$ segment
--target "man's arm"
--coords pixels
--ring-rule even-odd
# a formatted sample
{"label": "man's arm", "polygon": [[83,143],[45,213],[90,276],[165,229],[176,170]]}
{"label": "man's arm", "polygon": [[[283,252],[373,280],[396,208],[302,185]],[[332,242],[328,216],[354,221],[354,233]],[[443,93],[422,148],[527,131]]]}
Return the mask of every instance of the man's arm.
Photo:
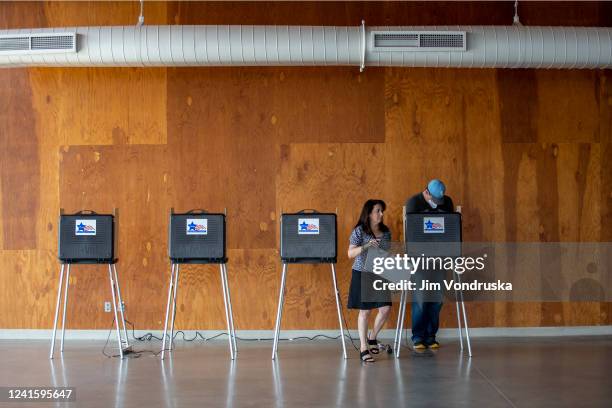
{"label": "man's arm", "polygon": [[448,211],[450,212],[454,212],[455,210],[455,208],[453,200],[448,196],[447,195],[448,199],[448,205],[449,207]]}
{"label": "man's arm", "polygon": [[416,202],[417,204],[416,196],[413,196],[407,200],[405,204],[406,209],[406,213],[409,213],[418,212],[417,206]]}

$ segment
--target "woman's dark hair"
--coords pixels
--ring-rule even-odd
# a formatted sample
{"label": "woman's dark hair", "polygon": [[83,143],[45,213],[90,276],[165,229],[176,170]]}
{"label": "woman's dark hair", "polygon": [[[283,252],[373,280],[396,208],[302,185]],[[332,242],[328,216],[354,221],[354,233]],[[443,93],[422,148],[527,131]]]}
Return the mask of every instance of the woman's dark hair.
{"label": "woman's dark hair", "polygon": [[[381,205],[383,212],[386,208],[386,203],[382,200],[374,199],[370,199],[365,202],[362,210],[360,215],[359,220],[354,228],[361,227],[365,233],[370,235],[374,235],[371,228],[369,221],[369,216],[377,204]],[[382,221],[379,225],[380,230],[383,232],[387,232],[390,230]]]}

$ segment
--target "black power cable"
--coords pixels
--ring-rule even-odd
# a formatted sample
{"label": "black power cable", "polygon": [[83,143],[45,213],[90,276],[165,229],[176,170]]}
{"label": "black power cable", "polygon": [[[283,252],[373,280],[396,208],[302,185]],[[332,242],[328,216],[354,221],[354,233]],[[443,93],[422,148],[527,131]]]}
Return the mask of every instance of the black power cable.
{"label": "black power cable", "polygon": [[[228,336],[228,332],[222,332],[207,338],[197,330],[193,338],[186,338],[184,331],[179,330],[175,332],[171,341],[173,341],[180,333],[183,341],[190,342],[194,341],[200,338],[204,341],[212,340],[222,336]],[[127,319],[124,321],[131,326],[133,340],[142,342],[156,340],[162,341],[163,339],[150,332],[146,333],[141,336],[136,336],[135,331],[135,325]],[[300,336],[289,338],[279,338],[279,341],[305,340],[312,341],[318,338],[324,338],[332,340],[338,339],[342,336],[330,336],[323,334],[318,334],[314,336]],[[350,333],[343,308],[341,306],[340,310],[343,324],[346,331],[345,337],[348,337],[354,349],[360,353],[360,348],[355,345],[355,342]],[[148,350],[136,351],[130,350],[124,355],[130,355],[136,358],[140,357],[142,353],[150,353],[155,356],[159,355],[163,351],[155,352]],[[112,331],[112,327],[115,322],[115,318],[113,318],[105,344],[102,351],[103,355],[109,358],[121,356],[119,354],[115,355],[110,355],[105,352]],[[275,338],[243,338],[236,336],[236,340],[247,341],[271,341]],[[337,295],[340,299],[340,293],[337,289]],[[391,352],[390,347],[386,351]]]}
{"label": "black power cable", "polygon": [[[180,330],[175,332],[172,340],[176,339],[180,334],[183,341],[190,342],[197,340],[198,336],[202,341],[207,341],[215,339],[222,336],[228,336],[228,332],[222,332],[210,337],[205,337],[197,330],[192,338],[187,338],[184,331]],[[130,321],[125,319],[126,323],[131,326],[131,335],[133,340],[143,342],[157,340],[161,342],[162,338],[156,336],[151,332],[143,334],[142,336],[136,336],[135,331],[135,325]],[[279,341],[284,341],[305,340],[312,341],[320,338],[324,338],[332,340],[337,340],[342,336],[331,336],[323,334],[318,334],[313,336],[300,336],[288,338],[279,338]],[[144,353],[149,353],[155,356],[161,354],[161,351],[155,352],[148,350],[135,351],[127,350],[127,354],[124,350],[124,355],[131,356],[131,358],[138,358]],[[105,343],[101,353],[108,358],[120,357],[120,354],[112,355],[105,352],[108,345],[115,321],[114,317]],[[236,336],[236,340],[247,341],[271,341],[275,339],[271,338],[244,338]],[[344,316],[344,312],[342,315],[347,332],[344,336],[349,338],[354,348],[358,351],[359,349],[355,346],[353,338],[351,337]],[[164,350],[169,352],[169,349]]]}

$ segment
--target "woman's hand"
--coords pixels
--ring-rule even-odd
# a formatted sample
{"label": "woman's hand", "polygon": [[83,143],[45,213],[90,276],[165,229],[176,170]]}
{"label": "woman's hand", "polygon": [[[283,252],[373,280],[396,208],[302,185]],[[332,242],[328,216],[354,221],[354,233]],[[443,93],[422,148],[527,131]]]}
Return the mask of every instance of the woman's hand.
{"label": "woman's hand", "polygon": [[374,239],[371,240],[363,246],[364,250],[366,250],[372,247],[380,248],[380,244],[378,240]]}
{"label": "woman's hand", "polygon": [[362,246],[350,245],[348,251],[348,255],[349,259],[355,258],[355,257],[359,255],[365,251],[369,248],[374,247],[379,248],[380,246],[379,240],[373,239],[372,239]]}

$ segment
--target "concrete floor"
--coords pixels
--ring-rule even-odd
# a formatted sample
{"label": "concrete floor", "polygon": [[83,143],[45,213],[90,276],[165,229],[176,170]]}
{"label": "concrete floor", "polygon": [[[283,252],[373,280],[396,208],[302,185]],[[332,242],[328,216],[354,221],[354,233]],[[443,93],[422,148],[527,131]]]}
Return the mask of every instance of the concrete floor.
{"label": "concrete floor", "polygon": [[[2,361],[0,368],[0,386],[76,386],[77,402],[68,404],[42,403],[6,403],[0,406],[23,407],[67,406],[102,407],[220,407],[224,406],[251,407],[401,407],[608,407],[612,406],[612,337],[500,339],[473,339],[474,357],[470,360],[460,355],[456,341],[447,339],[439,351],[416,354],[405,348],[399,361],[386,355],[373,364],[362,365],[352,347],[347,362],[342,359],[339,341],[281,342],[277,362],[271,361],[271,342],[239,342],[239,358],[231,364],[226,341],[184,343],[177,340],[177,349],[164,362],[148,353],[123,360],[106,358],[101,353],[103,342],[67,341],[63,359],[58,352],[54,360],[48,360],[48,341],[1,341]],[[158,342],[135,343],[135,350],[158,350]]]}

